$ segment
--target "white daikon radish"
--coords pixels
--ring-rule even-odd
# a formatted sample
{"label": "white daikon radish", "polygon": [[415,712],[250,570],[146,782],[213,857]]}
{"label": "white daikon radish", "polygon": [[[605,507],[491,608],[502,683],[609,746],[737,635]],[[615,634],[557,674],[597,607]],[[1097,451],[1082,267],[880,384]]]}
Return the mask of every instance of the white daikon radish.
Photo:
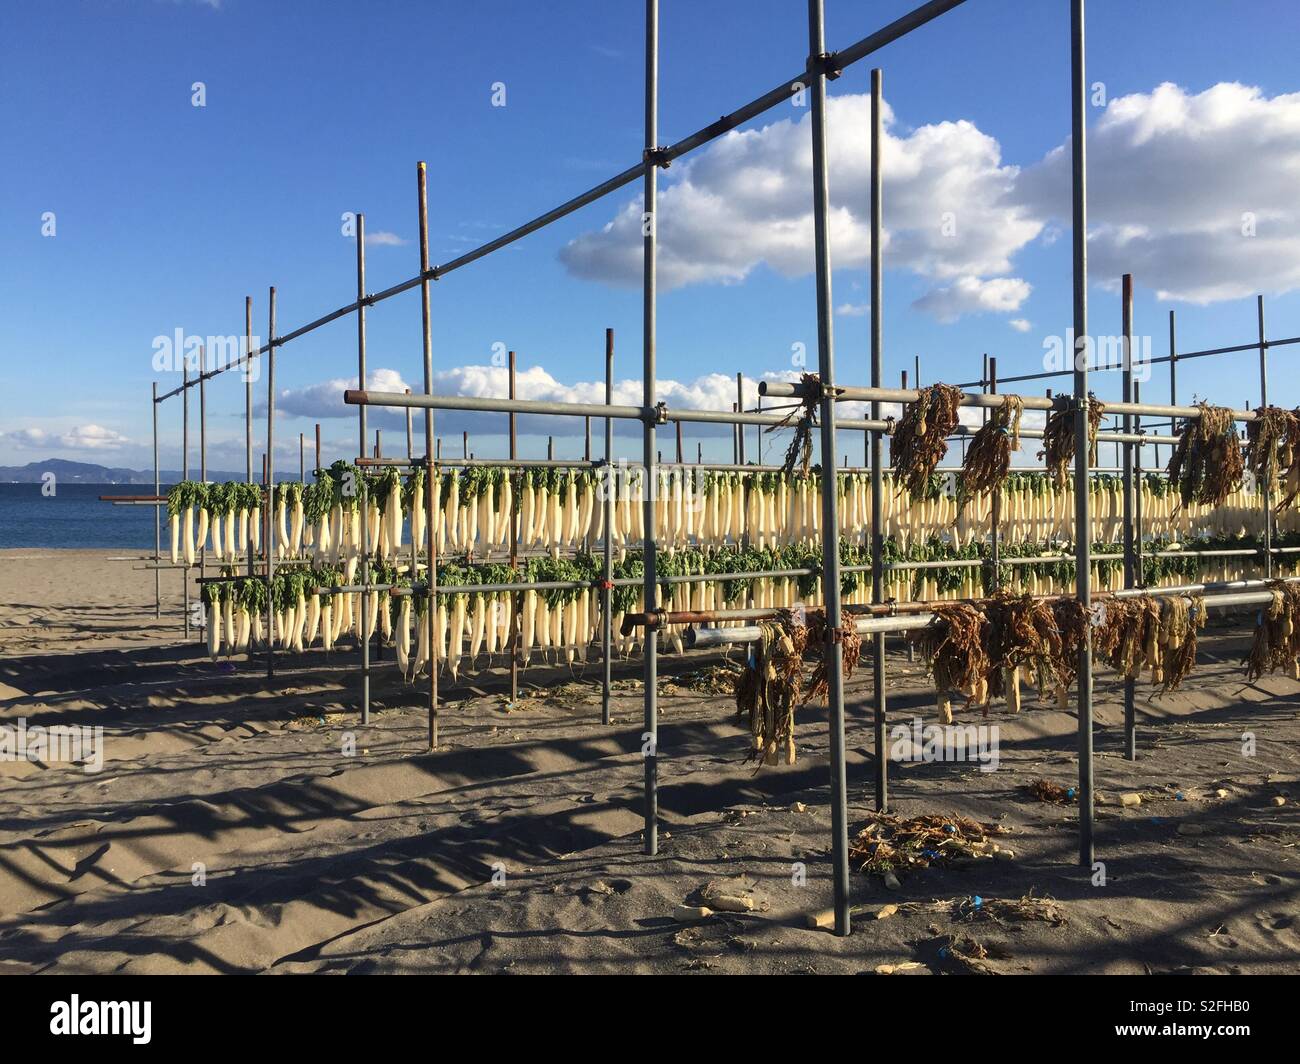
{"label": "white daikon radish", "polygon": [[520,622],[521,632],[519,648],[521,665],[526,666],[529,660],[534,645],[536,616],[538,596],[536,591],[529,590],[524,593]]}
{"label": "white daikon radish", "polygon": [[399,669],[404,676],[408,673],[410,662],[411,614],[411,596],[401,596],[398,600],[398,616],[395,641],[396,659]]}

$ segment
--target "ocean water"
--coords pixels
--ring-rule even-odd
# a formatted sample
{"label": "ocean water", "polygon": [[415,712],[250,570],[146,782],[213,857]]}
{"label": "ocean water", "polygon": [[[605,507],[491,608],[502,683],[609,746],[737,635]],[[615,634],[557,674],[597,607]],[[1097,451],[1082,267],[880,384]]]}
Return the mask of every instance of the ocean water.
{"label": "ocean water", "polygon": [[[31,547],[103,548],[153,551],[155,509],[151,506],[118,506],[98,501],[98,495],[139,495],[152,493],[152,485],[133,485],[58,484],[56,495],[42,496],[40,483],[25,484],[0,483],[0,548]],[[162,513],[164,551],[169,549],[165,506]],[[165,495],[168,486],[164,485],[161,492]]]}

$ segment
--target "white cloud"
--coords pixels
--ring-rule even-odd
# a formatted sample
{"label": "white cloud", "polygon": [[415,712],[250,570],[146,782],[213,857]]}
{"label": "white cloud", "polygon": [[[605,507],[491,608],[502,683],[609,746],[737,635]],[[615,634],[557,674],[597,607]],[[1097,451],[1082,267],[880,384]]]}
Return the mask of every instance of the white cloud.
{"label": "white cloud", "polygon": [[[739,283],[762,263],[786,277],[809,273],[813,263],[810,120],[807,114],[753,130],[729,133],[681,168],[679,177],[659,193],[659,282],[665,289],[700,282]],[[1012,255],[1041,232],[1042,224],[1013,199],[1017,168],[1002,164],[998,142],[967,121],[942,122],[896,136],[892,114],[887,111],[884,150],[885,251],[888,263],[939,281],[973,281],[1010,271]],[[845,95],[828,100],[830,239],[835,267],[863,267],[869,263],[870,100],[866,95]],[[560,251],[563,263],[575,276],[617,284],[641,283],[641,202],[633,199],[602,229],[581,235]]]}
{"label": "white cloud", "polygon": [[1008,325],[1017,332],[1025,333],[1029,332],[1032,327],[1032,323],[1026,319],[1020,318],[1008,320]]}
{"label": "white cloud", "polygon": [[1017,311],[1030,292],[1031,286],[1020,278],[992,278],[984,280],[974,277],[960,277],[949,285],[934,289],[913,303],[913,307],[931,314],[941,322],[950,323],[968,313],[994,312],[1003,313]]}
{"label": "white cloud", "polygon": [[367,246],[406,246],[409,241],[390,231],[380,230],[366,233],[365,242]]}
{"label": "white cloud", "polygon": [[54,450],[113,450],[128,445],[131,441],[125,436],[115,431],[92,423],[61,431],[30,427],[18,428],[0,434],[0,441],[17,450],[47,451]]}
{"label": "white cloud", "polygon": [[[1168,82],[1149,92],[1114,98],[1089,131],[1090,275],[1107,286],[1128,271],[1163,299],[1205,303],[1300,287],[1300,93],[1267,97],[1259,88],[1223,82],[1196,94]],[[887,111],[884,145],[885,261],[935,283],[914,305],[948,322],[971,312],[1013,313],[1028,293],[1028,283],[1012,275],[1016,255],[1032,241],[1053,244],[1070,226],[1069,140],[1023,170],[1002,161],[999,143],[967,120],[940,122],[905,132]],[[785,276],[805,275],[813,268],[809,118],[805,115],[726,135],[673,173],[661,191],[658,225],[661,285],[666,288],[695,283],[740,283],[762,264]],[[837,269],[868,264],[869,99],[854,94],[828,100],[831,257]],[[641,202],[632,199],[601,229],[583,234],[562,248],[560,258],[572,275],[613,284],[641,283]],[[836,309],[840,315],[859,315],[865,308],[848,302]]]}
{"label": "white cloud", "polygon": [[[1127,271],[1164,299],[1204,303],[1300,287],[1300,97],[1300,93],[1266,97],[1259,88],[1223,82],[1194,95],[1169,82],[1151,91],[1113,99],[1088,134],[1089,255],[1091,276],[1112,285]],[[1019,196],[1026,208],[1042,218],[1049,215],[1069,222],[1070,152],[1068,140],[1021,174]],[[1243,235],[1252,215],[1256,236]]]}
{"label": "white cloud", "polygon": [[859,304],[845,303],[836,308],[835,313],[840,316],[851,317],[865,317],[870,315],[870,304]]}
{"label": "white cloud", "polygon": [[119,448],[131,442],[127,437],[113,430],[94,424],[88,424],[73,429],[60,435],[58,439],[61,446],[70,449],[106,450]]}
{"label": "white cloud", "polygon": [[16,448],[20,449],[45,445],[52,437],[44,430],[32,427],[12,430],[0,435],[4,440]]}

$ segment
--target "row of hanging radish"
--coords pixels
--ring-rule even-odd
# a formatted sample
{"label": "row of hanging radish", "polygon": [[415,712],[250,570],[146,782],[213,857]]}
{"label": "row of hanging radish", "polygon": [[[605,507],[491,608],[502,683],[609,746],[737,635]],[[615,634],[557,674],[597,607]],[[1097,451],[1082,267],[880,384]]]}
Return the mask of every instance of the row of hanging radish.
{"label": "row of hanging radish", "polygon": [[[203,584],[209,653],[214,657],[246,652],[269,643],[292,652],[316,645],[330,651],[339,640],[378,636],[394,650],[399,670],[410,679],[427,670],[429,629],[432,624],[441,666],[450,676],[508,662],[514,623],[520,628],[520,663],[584,664],[601,633],[600,557],[580,552],[561,559],[546,555],[525,560],[517,572],[504,563],[474,563],[465,558],[440,560],[437,608],[429,612],[426,595],[325,591],[352,583],[344,566],[292,567],[277,571],[268,597],[263,577],[232,576]],[[821,606],[822,590],[817,576],[726,579],[729,574],[820,568],[819,549],[805,544],[771,548],[667,549],[659,553],[660,607],[676,611]],[[884,596],[898,601],[979,598],[987,593],[982,567],[974,566],[933,570],[886,570]],[[626,612],[645,610],[640,552],[622,552],[611,575],[626,582],[611,589],[613,651],[623,657],[641,650],[646,633],[638,627],[625,637],[620,630]],[[1149,580],[1155,585],[1241,578],[1249,572],[1248,558],[1160,560]],[[1071,566],[1056,560],[1056,551],[1043,551],[1049,557],[1035,565],[1003,567],[1003,583],[1012,590],[1034,594],[1068,593],[1074,586]],[[850,605],[870,603],[868,560],[861,546],[842,544],[843,600]],[[896,541],[887,543],[886,560],[936,560],[972,556],[936,539],[903,552]],[[485,593],[455,591],[456,587],[505,584],[517,581],[579,583],[579,588]],[[410,587],[409,565],[371,558],[373,582]],[[1122,566],[1103,559],[1094,565],[1095,587],[1111,590],[1122,586]],[[664,651],[681,652],[684,626],[665,626],[657,636]],[[1007,542],[1005,558],[1034,553],[1040,548]],[[707,574],[713,580],[687,581],[673,578]]]}
{"label": "row of hanging radish", "polygon": [[[438,552],[483,557],[509,552],[512,508],[520,552],[549,551],[553,556],[604,542],[606,485],[613,484],[612,541],[620,550],[640,545],[645,527],[640,469],[584,471],[526,468],[512,476],[502,467],[478,467],[441,473],[436,479],[433,503]],[[315,484],[283,483],[276,488],[269,524],[277,558],[308,558],[315,564],[341,566],[351,582],[363,553],[388,561],[409,555],[409,532],[423,544],[427,511],[423,469],[403,478],[394,470],[367,479],[365,522],[362,515],[361,471],[338,462]],[[673,467],[656,471],[655,521],[660,549],[747,543],[762,548],[816,543],[821,535],[822,499],[817,474],[733,473]],[[262,548],[262,490],[245,483],[207,484],[187,480],[168,492],[172,561],[192,564],[204,548],[218,563]],[[951,482],[939,474],[925,498],[914,501],[886,476],[882,498],[883,533],[905,551],[938,535],[960,548],[987,541],[992,515],[991,496],[976,497],[959,513]],[[1262,502],[1258,494],[1241,489],[1219,507],[1180,506],[1166,479],[1151,474],[1142,479],[1143,531],[1169,540],[1263,534]],[[1015,542],[1067,542],[1073,539],[1073,485],[1057,487],[1047,475],[1013,472],[1001,494],[1000,538]],[[841,535],[865,538],[869,535],[872,494],[869,474],[850,473],[839,476],[838,515]],[[1092,479],[1093,541],[1118,543],[1123,533],[1123,503],[1120,478],[1103,474]],[[1300,512],[1294,509],[1277,518],[1278,532],[1300,531]]]}

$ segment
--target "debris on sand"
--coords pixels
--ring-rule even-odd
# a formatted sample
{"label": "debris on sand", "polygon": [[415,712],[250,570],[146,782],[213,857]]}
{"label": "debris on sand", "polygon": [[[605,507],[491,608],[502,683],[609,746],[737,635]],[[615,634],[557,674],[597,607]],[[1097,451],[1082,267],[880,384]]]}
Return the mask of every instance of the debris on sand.
{"label": "debris on sand", "polygon": [[727,662],[698,669],[684,675],[680,685],[693,692],[711,695],[729,695],[734,693],[736,682],[742,671],[741,666]]}
{"label": "debris on sand", "polygon": [[1067,788],[1044,779],[1036,779],[1029,783],[1025,788],[1029,795],[1044,803],[1067,804],[1076,801],[1076,792],[1074,788]]}
{"label": "debris on sand", "polygon": [[983,898],[977,895],[956,900],[953,905],[953,918],[964,921],[992,921],[997,923],[1016,922],[1045,922],[1054,927],[1064,926],[1068,922],[1065,912],[1055,900],[1049,897],[1037,897],[1031,893],[1017,899]]}
{"label": "debris on sand", "polygon": [[770,908],[770,901],[748,877],[740,877],[711,879],[686,899],[687,904],[706,907],[716,912],[745,913],[767,912]]}
{"label": "debris on sand", "polygon": [[923,815],[905,819],[891,814],[873,813],[850,847],[849,861],[861,872],[889,877],[936,864],[947,864],[963,858],[992,857],[999,848],[992,838],[1008,832],[998,825],[983,824],[965,817],[941,815]]}
{"label": "debris on sand", "polygon": [[942,961],[950,962],[952,966],[972,974],[996,975],[1003,974],[985,961],[989,959],[1007,959],[1010,955],[1006,949],[996,944],[985,944],[969,935],[948,936],[945,946],[940,947],[939,956]]}

